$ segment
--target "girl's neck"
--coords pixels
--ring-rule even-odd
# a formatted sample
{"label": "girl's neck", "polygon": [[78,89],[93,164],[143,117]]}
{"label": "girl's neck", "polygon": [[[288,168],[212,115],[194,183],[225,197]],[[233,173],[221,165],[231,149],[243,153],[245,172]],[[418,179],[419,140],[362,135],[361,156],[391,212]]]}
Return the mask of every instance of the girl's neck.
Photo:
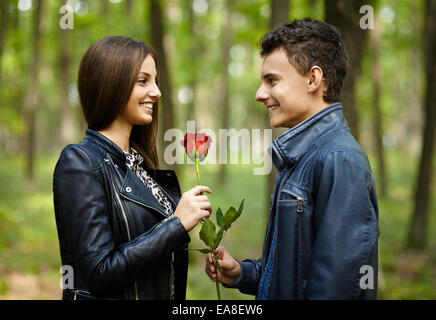
{"label": "girl's neck", "polygon": [[118,146],[125,152],[129,152],[130,148],[130,144],[129,144],[132,127],[130,124],[122,123],[116,120],[106,128],[98,131],[101,134],[108,138]]}

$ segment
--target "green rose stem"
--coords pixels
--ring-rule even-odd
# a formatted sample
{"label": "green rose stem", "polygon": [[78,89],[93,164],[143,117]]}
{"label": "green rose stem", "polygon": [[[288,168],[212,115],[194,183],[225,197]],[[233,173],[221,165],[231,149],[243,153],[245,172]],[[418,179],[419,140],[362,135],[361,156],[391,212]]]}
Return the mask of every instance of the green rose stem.
{"label": "green rose stem", "polygon": [[195,164],[196,173],[197,177],[198,184],[201,185],[200,179],[199,168],[199,159],[197,155],[197,151],[194,147]]}
{"label": "green rose stem", "polygon": [[217,294],[218,300],[221,300],[220,288],[219,285],[218,274],[218,270],[220,270],[220,266],[219,265],[218,260],[215,254],[212,252],[213,257],[216,263],[217,272],[216,287]]}
{"label": "green rose stem", "polygon": [[[195,166],[196,173],[197,179],[198,184],[201,185],[199,170],[199,157],[197,156],[197,152],[196,148],[194,148]],[[219,281],[217,277],[216,284],[216,288],[218,299],[219,300],[221,300],[221,294],[220,292]],[[218,260],[214,253],[211,251],[212,254],[215,262],[216,263],[217,273],[219,269],[220,271],[220,267],[218,261]]]}
{"label": "green rose stem", "polygon": [[[197,151],[195,147],[194,146],[194,151],[195,167],[196,173],[198,185],[201,185],[199,170],[199,158],[197,156]],[[204,221],[204,217],[201,221],[202,224]],[[203,194],[202,192],[201,195]]]}

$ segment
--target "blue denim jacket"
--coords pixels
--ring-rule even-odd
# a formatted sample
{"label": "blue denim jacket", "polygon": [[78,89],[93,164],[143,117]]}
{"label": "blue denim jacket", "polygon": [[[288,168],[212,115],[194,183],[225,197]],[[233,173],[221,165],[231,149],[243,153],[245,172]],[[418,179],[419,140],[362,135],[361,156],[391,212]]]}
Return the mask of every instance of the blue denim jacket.
{"label": "blue denim jacket", "polygon": [[273,255],[273,267],[269,289],[268,299],[377,299],[378,247],[378,207],[373,175],[366,154],[351,134],[339,103],[330,105],[301,123],[285,132],[272,142],[272,155],[274,164],[278,170],[275,189],[271,197],[270,215],[261,259],[247,259],[241,262],[241,273],[238,279],[228,287],[238,288],[241,292],[256,295],[260,279],[266,264],[273,235],[274,219],[277,219],[277,237]]}

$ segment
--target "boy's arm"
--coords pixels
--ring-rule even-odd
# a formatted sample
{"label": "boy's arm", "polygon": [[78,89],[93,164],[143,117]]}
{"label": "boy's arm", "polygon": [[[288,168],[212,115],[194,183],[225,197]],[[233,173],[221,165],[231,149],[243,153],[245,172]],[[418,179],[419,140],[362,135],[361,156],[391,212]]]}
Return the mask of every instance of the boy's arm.
{"label": "boy's arm", "polygon": [[[378,223],[377,202],[373,185],[372,174],[348,154],[344,152],[334,152],[327,155],[321,163],[318,179],[318,186],[314,201],[314,217],[315,239],[307,277],[307,299],[353,299],[361,297],[362,292],[367,297],[376,297],[377,283],[377,251]],[[366,265],[372,266],[374,278],[373,289],[366,295],[362,290],[360,283],[362,277],[361,268]]]}
{"label": "boy's arm", "polygon": [[257,259],[246,259],[242,261],[235,259],[241,266],[241,272],[239,276],[232,284],[228,285],[223,285],[227,288],[236,288],[240,291],[245,294],[256,295],[259,282],[261,274],[261,258]]}
{"label": "boy's arm", "polygon": [[223,286],[227,288],[238,288],[242,293],[256,295],[261,272],[261,259],[256,260],[254,259],[247,259],[242,262],[235,258],[228,252],[226,248],[220,245],[214,252],[220,266],[220,271],[217,270],[214,259],[210,253],[208,255],[206,259],[206,265],[205,270],[212,281],[216,281],[218,279]]}

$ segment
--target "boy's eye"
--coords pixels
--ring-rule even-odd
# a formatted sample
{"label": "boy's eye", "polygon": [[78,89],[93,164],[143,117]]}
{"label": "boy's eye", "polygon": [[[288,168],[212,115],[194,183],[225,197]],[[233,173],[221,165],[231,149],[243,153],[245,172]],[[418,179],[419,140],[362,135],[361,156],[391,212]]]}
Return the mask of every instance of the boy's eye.
{"label": "boy's eye", "polygon": [[270,78],[269,81],[270,84],[272,84],[276,82],[278,80],[275,78]]}

